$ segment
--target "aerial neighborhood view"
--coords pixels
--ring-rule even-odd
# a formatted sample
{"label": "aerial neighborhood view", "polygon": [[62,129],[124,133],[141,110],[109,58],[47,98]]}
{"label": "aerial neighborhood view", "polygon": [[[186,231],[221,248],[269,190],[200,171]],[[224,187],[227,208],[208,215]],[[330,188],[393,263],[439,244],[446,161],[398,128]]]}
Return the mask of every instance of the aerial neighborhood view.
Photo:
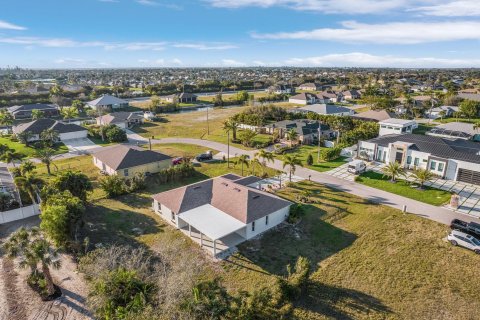
{"label": "aerial neighborhood view", "polygon": [[119,320],[444,319],[480,319],[480,60],[480,6],[477,0],[422,0],[408,1],[360,0],[122,0],[46,1],[20,0],[2,2],[0,12],[0,320]]}

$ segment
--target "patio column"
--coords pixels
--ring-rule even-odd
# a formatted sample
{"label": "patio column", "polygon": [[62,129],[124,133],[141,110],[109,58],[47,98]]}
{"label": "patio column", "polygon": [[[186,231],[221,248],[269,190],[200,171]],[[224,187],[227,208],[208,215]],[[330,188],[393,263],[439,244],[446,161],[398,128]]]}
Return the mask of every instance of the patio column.
{"label": "patio column", "polygon": [[203,235],[200,231],[200,244],[202,248],[203,246]]}
{"label": "patio column", "polygon": [[213,240],[213,254],[215,258],[216,255],[216,240]]}
{"label": "patio column", "polygon": [[192,236],[191,229],[191,225],[189,224],[188,226],[189,234],[190,238]]}

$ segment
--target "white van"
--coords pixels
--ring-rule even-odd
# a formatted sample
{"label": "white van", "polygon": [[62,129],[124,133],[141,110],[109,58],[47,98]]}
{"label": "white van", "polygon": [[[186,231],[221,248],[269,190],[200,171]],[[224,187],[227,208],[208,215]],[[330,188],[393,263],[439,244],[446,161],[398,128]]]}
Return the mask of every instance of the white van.
{"label": "white van", "polygon": [[365,171],[366,169],[366,165],[364,161],[360,160],[354,160],[350,162],[349,161],[347,171],[354,174],[359,174]]}

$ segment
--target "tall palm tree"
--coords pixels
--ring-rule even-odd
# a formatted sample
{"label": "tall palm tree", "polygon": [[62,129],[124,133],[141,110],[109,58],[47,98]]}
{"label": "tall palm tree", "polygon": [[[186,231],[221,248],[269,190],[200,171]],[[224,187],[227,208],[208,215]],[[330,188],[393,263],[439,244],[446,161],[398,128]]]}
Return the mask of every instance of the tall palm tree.
{"label": "tall palm tree", "polygon": [[23,268],[28,267],[30,268],[31,274],[35,274],[37,271],[37,262],[30,247],[31,241],[31,237],[37,236],[39,232],[39,228],[35,227],[28,231],[25,227],[23,227],[9,237],[10,238],[4,243],[3,247],[8,257],[13,258],[21,257],[19,265]]}
{"label": "tall palm tree", "polygon": [[252,175],[255,176],[255,166],[258,165],[261,167],[262,167],[262,163],[261,162],[258,158],[259,157],[254,156],[254,157],[250,162],[252,169]]}
{"label": "tall palm tree", "polygon": [[47,148],[49,147],[41,149],[40,149],[36,151],[36,155],[40,160],[41,162],[45,164],[47,169],[48,175],[51,175],[51,167],[50,167],[52,163],[54,154],[54,150],[51,148]]}
{"label": "tall palm tree", "polygon": [[20,166],[20,172],[22,176],[26,176],[28,174],[32,172],[36,169],[36,165],[31,161],[30,160],[26,160],[25,162],[24,160]]}
{"label": "tall palm tree", "polygon": [[403,167],[397,162],[390,162],[389,164],[382,168],[382,173],[383,171],[384,176],[387,176],[391,178],[391,182],[396,182],[396,178],[400,176],[404,176],[405,175],[405,171]]}
{"label": "tall palm tree", "polygon": [[283,168],[286,168],[284,167],[289,166],[289,177],[290,183],[292,180],[292,174],[294,174],[296,170],[296,166],[300,166],[303,167],[303,164],[296,154],[288,154],[284,156],[283,164]]}
{"label": "tall palm tree", "polygon": [[267,167],[267,162],[274,162],[274,154],[271,152],[266,151],[265,149],[262,149],[255,153],[255,157],[262,159],[262,176],[264,173],[266,165]]}
{"label": "tall palm tree", "polygon": [[434,176],[434,173],[433,173],[427,169],[417,168],[419,169],[414,169],[413,174],[414,177],[419,181],[420,185],[420,189],[423,189],[424,187],[425,182],[432,180]]}
{"label": "tall palm tree", "polygon": [[45,117],[45,113],[41,110],[37,109],[33,109],[31,113],[32,115],[32,120],[37,120]]}
{"label": "tall palm tree", "polygon": [[46,146],[52,147],[55,142],[59,139],[59,135],[58,131],[54,130],[51,128],[44,130],[40,135],[40,137]]}
{"label": "tall palm tree", "polygon": [[11,129],[11,125],[12,127],[14,123],[14,118],[10,113],[5,110],[2,110],[0,113],[0,125],[6,126],[10,129]]}
{"label": "tall palm tree", "polygon": [[34,258],[40,263],[43,274],[47,284],[47,291],[48,295],[52,295],[55,293],[55,289],[53,279],[50,272],[50,267],[53,267],[55,269],[60,269],[61,263],[58,257],[58,251],[53,249],[50,244],[47,240],[42,238],[37,240],[32,243],[32,250]]}
{"label": "tall palm tree", "polygon": [[73,107],[69,107],[63,108],[62,113],[64,119],[72,119],[77,117],[79,113],[77,108],[72,106]]}
{"label": "tall palm tree", "polygon": [[32,132],[30,131],[24,131],[17,134],[16,135],[16,136],[20,142],[24,144],[28,147],[30,141],[33,136]]}
{"label": "tall palm tree", "polygon": [[295,129],[291,128],[293,129],[288,130],[286,134],[287,139],[290,143],[291,147],[298,139],[298,133]]}
{"label": "tall palm tree", "polygon": [[237,160],[235,164],[241,164],[241,174],[243,177],[244,173],[244,166],[249,167],[249,156],[244,154],[237,159]]}
{"label": "tall palm tree", "polygon": [[21,176],[15,177],[14,180],[15,183],[18,188],[24,191],[28,194],[31,199],[33,204],[37,204],[37,199],[36,195],[37,195],[39,190],[38,187],[40,180],[30,173],[25,176],[26,177]]}
{"label": "tall palm tree", "polygon": [[10,149],[3,153],[3,154],[1,157],[1,159],[7,163],[12,163],[15,168],[15,160],[21,160],[23,157],[23,155],[19,153],[15,152],[11,149]]}
{"label": "tall palm tree", "polygon": [[227,131],[231,131],[232,133],[232,140],[237,140],[237,130],[239,126],[239,123],[232,119],[228,119],[230,120],[226,120],[223,124],[223,128],[227,133]]}

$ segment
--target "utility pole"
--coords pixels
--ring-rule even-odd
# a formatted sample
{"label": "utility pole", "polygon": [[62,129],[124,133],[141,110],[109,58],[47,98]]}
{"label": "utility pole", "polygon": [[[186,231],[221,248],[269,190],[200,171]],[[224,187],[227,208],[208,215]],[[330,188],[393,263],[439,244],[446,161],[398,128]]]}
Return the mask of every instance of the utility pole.
{"label": "utility pole", "polygon": [[227,168],[230,168],[229,163],[229,155],[230,139],[230,130],[228,130],[227,133]]}
{"label": "utility pole", "polygon": [[206,109],[207,115],[206,121],[207,119],[207,135],[211,134],[210,133],[209,128],[209,114],[208,110],[209,108],[207,105]]}
{"label": "utility pole", "polygon": [[319,123],[318,132],[318,148],[317,159],[317,163],[321,162],[320,161],[320,156],[321,140],[320,142],[321,138],[321,123]]}

